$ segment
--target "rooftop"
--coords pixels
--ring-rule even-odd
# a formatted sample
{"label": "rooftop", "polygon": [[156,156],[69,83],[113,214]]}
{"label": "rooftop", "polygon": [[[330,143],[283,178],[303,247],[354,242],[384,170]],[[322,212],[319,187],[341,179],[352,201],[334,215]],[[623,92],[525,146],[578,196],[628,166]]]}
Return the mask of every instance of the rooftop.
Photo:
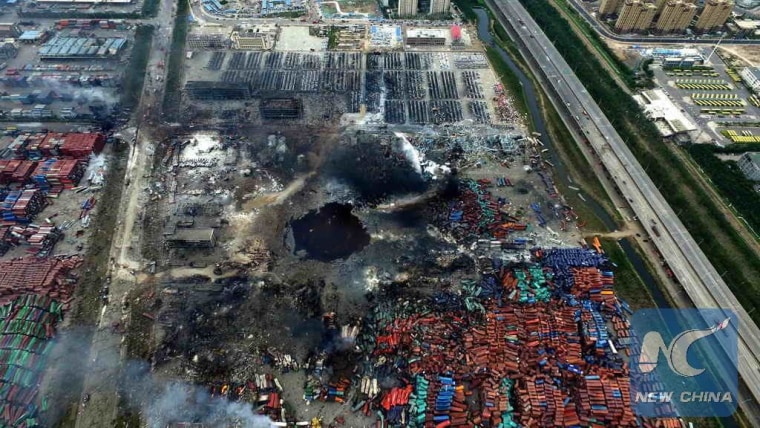
{"label": "rooftop", "polygon": [[646,91],[641,94],[634,97],[639,104],[643,107],[645,112],[650,119],[657,121],[659,120],[664,121],[664,126],[657,126],[663,136],[667,137],[676,134],[696,130],[696,126],[681,110],[673,101],[668,98],[663,90],[659,89]]}

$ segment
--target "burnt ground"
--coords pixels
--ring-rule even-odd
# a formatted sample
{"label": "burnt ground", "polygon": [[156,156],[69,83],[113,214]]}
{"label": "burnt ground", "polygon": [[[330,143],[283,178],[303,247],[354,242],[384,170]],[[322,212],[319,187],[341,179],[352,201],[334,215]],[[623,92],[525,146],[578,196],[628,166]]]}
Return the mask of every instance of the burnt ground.
{"label": "burnt ground", "polygon": [[[252,270],[223,263],[223,278],[213,275],[181,276],[169,265],[158,268],[159,281],[150,302],[142,302],[141,308],[156,319],[156,332],[151,341],[151,362],[161,377],[179,377],[201,385],[217,384],[225,380],[242,382],[258,372],[271,371],[264,363],[270,354],[288,353],[301,363],[320,349],[333,349],[322,318],[325,313],[334,312],[337,324],[357,323],[378,300],[421,297],[455,287],[459,279],[475,275],[475,262],[428,227],[429,204],[426,200],[395,210],[379,210],[376,206],[395,198],[413,197],[431,189],[453,197],[446,181],[432,183],[422,180],[403,155],[365,136],[355,140],[350,134],[337,138],[309,137],[298,139],[283,157],[261,137],[257,143],[239,143],[240,150],[277,180],[315,170],[282,204],[270,199],[254,205],[255,216],[244,227],[222,230],[221,242],[240,234],[253,237],[268,250],[271,257],[266,269]],[[341,224],[345,218],[322,218],[325,236],[330,235],[340,249],[339,257],[317,257],[294,246],[290,223],[330,205],[350,207],[339,214],[353,218],[352,233],[360,238],[360,245],[341,246],[340,228],[327,224],[334,220]],[[224,185],[234,190],[236,208],[243,210],[249,205],[240,198],[265,180],[253,174],[250,178],[232,174]],[[353,353],[345,350],[329,357],[335,375],[351,375]],[[214,250],[176,251],[175,260],[198,260],[197,253],[222,261],[233,255]],[[298,395],[304,378],[294,378],[290,393]],[[310,224],[309,228],[319,227],[318,222]]]}
{"label": "burnt ground", "polygon": [[[473,254],[440,231],[448,216],[448,203],[458,197],[456,165],[466,161],[457,147],[429,152],[429,158],[440,165],[449,162],[454,175],[420,176],[404,151],[389,133],[346,132],[341,134],[329,129],[271,129],[236,128],[220,133],[219,151],[202,155],[227,159],[234,152],[237,160],[216,168],[172,168],[179,160],[157,161],[153,179],[158,188],[179,188],[174,198],[154,199],[144,216],[145,262],[156,261],[156,274],[141,273],[154,283],[133,298],[138,303],[131,306],[135,329],[127,337],[135,357],[149,360],[158,378],[183,380],[206,388],[226,382],[245,382],[258,373],[275,373],[284,385],[283,397],[298,421],[320,413],[328,422],[339,413],[349,418],[348,427],[368,424],[358,414],[345,413],[345,408],[327,403],[301,404],[306,371],[282,367],[287,354],[302,366],[327,349],[328,378],[350,377],[356,357],[350,346],[336,342],[330,326],[357,325],[376,304],[389,301],[404,302],[432,296],[439,291],[457,291],[462,279],[474,279],[477,269]],[[215,249],[168,249],[162,245],[161,231],[185,200],[202,200],[209,212],[193,214],[198,225],[222,220]],[[493,188],[494,194],[514,202],[509,211],[517,217],[533,217],[529,204],[550,202],[537,175],[525,174],[517,158],[508,172],[502,164],[486,165],[467,171],[469,177],[486,178],[507,174],[513,179],[514,188]],[[162,159],[172,144],[166,142],[157,158]],[[194,139],[189,133],[176,139]],[[322,316],[334,313],[327,321]]]}

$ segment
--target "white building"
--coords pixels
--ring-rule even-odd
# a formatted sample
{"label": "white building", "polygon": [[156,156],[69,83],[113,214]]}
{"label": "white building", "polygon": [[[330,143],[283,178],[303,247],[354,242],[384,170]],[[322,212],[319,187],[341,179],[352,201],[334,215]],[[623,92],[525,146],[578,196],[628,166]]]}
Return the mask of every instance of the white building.
{"label": "white building", "polygon": [[747,67],[742,70],[740,74],[745,84],[755,92],[760,94],[760,68],[756,67]]}
{"label": "white building", "polygon": [[643,109],[647,117],[652,120],[663,137],[669,137],[679,134],[684,134],[689,135],[698,129],[693,120],[672,101],[662,89],[655,89],[653,90],[645,91],[640,94],[633,97]]}
{"label": "white building", "polygon": [[738,163],[739,168],[748,179],[754,181],[760,181],[760,153],[754,152],[748,152],[750,153],[745,153],[739,158]]}

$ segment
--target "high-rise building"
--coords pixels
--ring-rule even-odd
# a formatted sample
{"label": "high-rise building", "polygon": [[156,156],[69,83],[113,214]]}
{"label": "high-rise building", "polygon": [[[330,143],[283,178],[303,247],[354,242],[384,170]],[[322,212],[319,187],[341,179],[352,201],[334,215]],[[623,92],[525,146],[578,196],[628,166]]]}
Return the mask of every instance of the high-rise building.
{"label": "high-rise building", "polygon": [[702,32],[708,32],[718,28],[722,27],[730,16],[734,6],[733,0],[705,0],[705,5],[695,26],[695,30]]}
{"label": "high-rise building", "polygon": [[449,12],[451,0],[430,0],[430,7],[429,14],[445,14]]}
{"label": "high-rise building", "polygon": [[418,11],[418,0],[398,0],[398,9],[397,13],[399,17],[410,17],[414,16],[418,14],[417,9]]}
{"label": "high-rise building", "polygon": [[642,0],[626,0],[615,24],[615,30],[621,33],[644,31],[649,29],[657,11],[656,4],[645,2]]}
{"label": "high-rise building", "polygon": [[664,33],[684,32],[692,21],[697,11],[697,6],[686,1],[682,0],[667,0],[655,25],[657,32]]}
{"label": "high-rise building", "polygon": [[602,17],[613,14],[619,14],[621,9],[623,5],[623,0],[602,0],[599,9],[598,14]]}

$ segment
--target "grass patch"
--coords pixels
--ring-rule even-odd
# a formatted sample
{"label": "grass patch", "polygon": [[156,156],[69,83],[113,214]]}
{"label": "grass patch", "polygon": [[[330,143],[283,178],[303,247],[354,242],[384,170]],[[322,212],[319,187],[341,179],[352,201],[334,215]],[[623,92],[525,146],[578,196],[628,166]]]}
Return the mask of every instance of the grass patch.
{"label": "grass patch", "polygon": [[129,65],[127,69],[129,72],[125,73],[122,85],[123,93],[123,103],[126,108],[134,108],[139,102],[145,78],[145,71],[149,60],[150,50],[154,28],[151,26],[141,26],[136,29],[135,41]]}
{"label": "grass patch", "polygon": [[141,13],[143,18],[152,18],[156,16],[158,12],[161,0],[144,0],[141,9]]}
{"label": "grass patch", "polygon": [[298,18],[302,17],[306,15],[306,11],[304,10],[300,10],[298,11],[288,11],[276,13],[269,14],[265,15],[265,18]]}
{"label": "grass patch", "polygon": [[745,220],[753,231],[760,231],[760,197],[753,187],[755,183],[747,179],[740,170],[735,161],[724,161],[715,156],[715,147],[706,145],[693,145],[688,149],[689,153],[719,191]]}
{"label": "grass patch", "polygon": [[162,108],[167,120],[174,122],[179,120],[179,116],[181,100],[181,88],[183,77],[183,72],[185,44],[189,25],[187,17],[189,10],[189,4],[188,0],[178,0],[178,8],[174,24],[174,28],[172,34],[172,44],[167,67],[167,73],[165,89],[165,94]]}
{"label": "grass patch", "polygon": [[554,4],[566,14],[573,22],[576,28],[582,33],[584,37],[594,48],[597,53],[605,62],[617,75],[625,79],[632,79],[633,75],[627,67],[619,62],[615,56],[610,52],[608,47],[600,41],[596,33],[582,17],[578,15],[577,11],[568,4],[566,0],[554,0]]}
{"label": "grass patch", "polygon": [[473,9],[476,8],[483,8],[490,11],[485,4],[483,0],[454,0],[454,3],[457,7],[462,13],[468,22],[477,22],[477,16]]}
{"label": "grass patch", "polygon": [[[515,108],[523,115],[527,116],[531,122],[525,97],[524,89],[518,77],[509,67],[504,61],[498,52],[493,47],[486,47],[486,54],[498,77],[506,90],[513,95],[512,100],[515,104]],[[535,128],[531,125],[531,129]]]}
{"label": "grass patch", "polygon": [[330,26],[330,27],[327,34],[328,38],[328,50],[334,49],[338,46],[340,29],[339,28],[334,26]]}
{"label": "grass patch", "polygon": [[615,275],[615,286],[616,294],[628,302],[632,309],[655,307],[655,302],[648,289],[623,250],[615,239],[607,238],[600,238],[603,250],[610,260],[616,264]]}

